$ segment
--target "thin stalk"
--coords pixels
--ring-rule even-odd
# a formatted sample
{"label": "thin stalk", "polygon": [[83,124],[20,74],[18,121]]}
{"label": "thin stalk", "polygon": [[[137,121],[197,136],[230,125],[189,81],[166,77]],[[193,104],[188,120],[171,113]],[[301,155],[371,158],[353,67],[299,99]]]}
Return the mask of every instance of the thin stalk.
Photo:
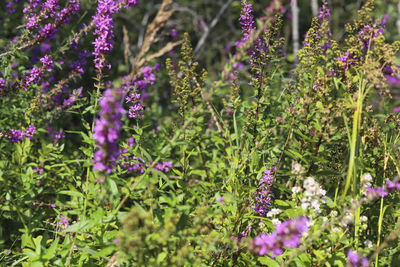
{"label": "thin stalk", "polygon": [[355,218],[355,230],[354,234],[355,242],[355,248],[358,248],[359,244],[359,236],[360,222],[361,206],[359,206],[356,211]]}
{"label": "thin stalk", "polygon": [[[381,241],[380,237],[381,237],[382,224],[383,220],[383,211],[384,197],[381,197],[380,208],[380,213],[378,223],[378,232],[377,245],[377,249],[379,249]],[[375,266],[377,267],[378,265],[379,255],[378,253],[375,259]]]}
{"label": "thin stalk", "polygon": [[350,155],[349,164],[346,181],[345,188],[342,195],[341,199],[339,203],[343,202],[344,199],[348,191],[354,175],[355,168],[356,150],[358,139],[361,123],[362,107],[363,109],[362,103],[363,105],[363,93],[365,85],[361,76],[361,80],[359,86],[357,103],[356,110],[354,114],[353,123],[352,134],[350,146]]}
{"label": "thin stalk", "polygon": [[[186,167],[187,163],[186,146],[186,133],[185,129],[183,129],[184,133],[184,138],[183,155],[184,159],[183,166],[183,179],[185,182],[186,178]],[[182,115],[182,125],[184,128],[185,120],[185,111],[183,108]]]}
{"label": "thin stalk", "polygon": [[[101,81],[101,73],[99,73],[98,76],[98,82],[96,86],[96,94],[94,98],[93,120],[89,134],[89,136],[92,136],[95,124],[95,116],[98,104],[98,100],[100,95]],[[91,166],[89,165],[87,169],[86,175],[85,192],[85,197],[83,211],[83,221],[86,217],[87,201],[89,182],[89,173],[90,175]],[[92,152],[93,151],[95,150],[95,146],[94,144]]]}
{"label": "thin stalk", "polygon": [[[378,222],[378,231],[377,244],[377,248],[378,250],[381,244],[381,235],[383,219],[384,211],[384,197],[381,197],[380,208],[380,212]],[[390,154],[388,153],[387,152],[386,142],[384,142],[385,152],[384,169],[384,173],[383,177],[382,184],[383,185],[385,179],[385,175]],[[378,266],[379,256],[379,254],[378,253],[375,259],[375,266]]]}

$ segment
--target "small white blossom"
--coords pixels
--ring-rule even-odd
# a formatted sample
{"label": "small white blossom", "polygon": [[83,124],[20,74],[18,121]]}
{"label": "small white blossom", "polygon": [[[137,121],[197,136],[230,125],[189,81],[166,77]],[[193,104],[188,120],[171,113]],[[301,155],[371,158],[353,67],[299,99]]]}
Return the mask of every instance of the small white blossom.
{"label": "small white blossom", "polygon": [[366,185],[371,183],[373,179],[371,174],[370,173],[366,173],[361,177],[360,181],[362,186],[363,185]]}
{"label": "small white blossom", "polygon": [[279,219],[275,218],[273,219],[272,220],[272,224],[277,225],[279,225],[281,222]]}
{"label": "small white blossom", "polygon": [[367,239],[367,240],[364,241],[365,246],[369,248],[372,248],[373,246],[373,245],[372,241]]}
{"label": "small white blossom", "polygon": [[311,219],[307,221],[307,226],[309,227],[314,225],[315,223],[315,221]]}
{"label": "small white blossom", "polygon": [[292,189],[292,193],[295,194],[299,194],[297,193],[301,192],[301,188],[297,186],[294,186]]}
{"label": "small white blossom", "polygon": [[317,214],[321,213],[319,201],[317,199],[313,199],[311,202],[311,206],[315,209],[314,210]]}
{"label": "small white blossom", "polygon": [[353,218],[352,214],[348,213],[342,218],[342,219],[340,223],[340,224],[342,227],[346,227],[348,225],[353,222]]}
{"label": "small white blossom", "polygon": [[281,213],[281,210],[277,208],[275,208],[271,209],[267,214],[267,217],[272,217]]}
{"label": "small white blossom", "polygon": [[334,227],[332,230],[333,234],[334,233],[340,232],[340,229],[338,227]]}
{"label": "small white blossom", "polygon": [[321,213],[321,209],[320,207],[321,203],[326,203],[327,201],[326,194],[326,190],[322,189],[320,185],[317,183],[313,177],[309,177],[304,180],[303,184],[304,192],[304,196],[302,200],[301,201],[301,207],[305,210],[311,207],[314,211],[317,214]]}
{"label": "small white blossom", "polygon": [[302,165],[299,163],[292,162],[292,173],[295,174],[301,174],[302,172]]}
{"label": "small white blossom", "polygon": [[360,221],[361,223],[365,223],[368,222],[368,217],[366,216],[360,216]]}

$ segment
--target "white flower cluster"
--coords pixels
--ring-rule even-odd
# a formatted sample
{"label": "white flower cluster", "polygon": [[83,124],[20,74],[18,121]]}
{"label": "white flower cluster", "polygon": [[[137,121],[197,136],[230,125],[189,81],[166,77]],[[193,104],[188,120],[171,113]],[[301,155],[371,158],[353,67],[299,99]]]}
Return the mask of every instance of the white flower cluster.
{"label": "white flower cluster", "polygon": [[353,215],[350,213],[346,213],[344,217],[342,219],[340,223],[339,223],[341,227],[345,228],[348,225],[352,223],[353,223]]}
{"label": "white flower cluster", "polygon": [[360,181],[361,193],[363,196],[366,196],[367,188],[372,186],[371,181],[372,183],[373,178],[371,174],[370,173],[366,173],[361,177]]}
{"label": "white flower cluster", "polygon": [[[274,208],[272,209],[268,212],[266,216],[269,217],[275,217],[275,216],[280,214],[281,212],[281,210],[277,208]],[[272,224],[277,225],[281,223],[281,222],[278,218],[274,218],[271,220]]]}
{"label": "white flower cluster", "polygon": [[320,203],[326,203],[326,192],[323,188],[322,190],[321,186],[311,177],[306,178],[303,183],[304,192],[304,196],[301,200],[301,207],[305,210],[309,209],[307,208],[312,208],[316,214],[321,214]]}
{"label": "white flower cluster", "polygon": [[302,169],[302,165],[299,163],[295,163],[297,162],[292,161],[291,169],[292,173],[297,175],[305,173],[304,172]]}
{"label": "white flower cluster", "polygon": [[364,245],[369,248],[373,248],[373,244],[372,241],[367,239],[367,240],[364,241]]}
{"label": "white flower cluster", "polygon": [[267,214],[267,217],[275,217],[273,216],[277,215],[281,213],[281,210],[277,208],[275,208],[271,209]]}
{"label": "white flower cluster", "polygon": [[296,195],[296,194],[300,193],[302,189],[300,189],[302,188],[298,186],[294,186],[293,188],[292,186],[292,193]]}

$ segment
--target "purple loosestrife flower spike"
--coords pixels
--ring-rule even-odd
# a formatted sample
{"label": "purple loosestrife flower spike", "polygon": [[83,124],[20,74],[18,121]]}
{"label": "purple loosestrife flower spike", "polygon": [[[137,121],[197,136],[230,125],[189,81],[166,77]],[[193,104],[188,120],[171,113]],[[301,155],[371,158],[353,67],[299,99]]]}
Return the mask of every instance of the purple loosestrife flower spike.
{"label": "purple loosestrife flower spike", "polygon": [[117,3],[112,0],[98,0],[97,14],[94,17],[94,24],[96,28],[94,32],[97,37],[93,43],[95,48],[93,54],[95,57],[94,63],[96,68],[101,71],[105,66],[105,56],[113,49],[113,45],[112,40],[114,36],[113,31],[114,26],[112,18],[114,13],[118,11]]}
{"label": "purple loosestrife flower spike", "polygon": [[243,36],[242,39],[236,42],[235,45],[239,47],[244,43],[250,39],[251,32],[256,29],[255,28],[254,23],[254,18],[253,14],[252,5],[247,3],[247,1],[242,1],[242,7],[240,16],[239,21],[242,27],[242,32]]}
{"label": "purple loosestrife flower spike", "polygon": [[266,216],[270,206],[270,202],[273,195],[271,191],[271,188],[273,184],[273,178],[272,171],[276,169],[272,168],[264,171],[264,176],[261,178],[259,187],[258,188],[258,194],[255,199],[255,204],[253,207],[253,209],[257,215],[264,216]]}
{"label": "purple loosestrife flower spike", "polygon": [[96,119],[93,136],[96,140],[97,145],[97,149],[94,154],[94,169],[110,173],[115,165],[119,157],[118,141],[119,133],[122,127],[122,123],[121,120],[125,112],[121,103],[123,95],[121,90],[112,91],[111,89],[107,89],[104,93],[104,96],[99,100],[99,104],[101,111],[99,112],[100,118]]}

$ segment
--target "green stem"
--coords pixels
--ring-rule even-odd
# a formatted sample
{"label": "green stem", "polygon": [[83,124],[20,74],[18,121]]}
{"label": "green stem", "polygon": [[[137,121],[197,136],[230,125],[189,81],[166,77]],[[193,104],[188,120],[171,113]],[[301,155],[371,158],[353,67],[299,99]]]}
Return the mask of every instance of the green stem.
{"label": "green stem", "polygon": [[[95,124],[95,117],[98,104],[98,100],[100,95],[101,83],[101,74],[98,74],[98,82],[96,85],[96,94],[94,98],[94,103],[92,103],[92,105],[94,104],[93,115],[93,119],[89,134],[89,136],[92,136]],[[91,167],[90,163],[89,166],[88,165],[86,174],[85,193],[85,197],[83,211],[83,221],[86,217],[87,201],[88,197],[89,177]],[[93,156],[93,155],[95,148],[95,143],[93,146],[92,152],[93,151],[91,159]]]}
{"label": "green stem", "polygon": [[358,96],[356,110],[354,114],[353,123],[352,134],[350,146],[350,155],[349,164],[346,181],[345,188],[343,192],[342,196],[340,200],[340,203],[342,203],[349,189],[353,176],[355,169],[356,150],[358,139],[361,122],[362,109],[363,99],[363,93],[365,85],[364,84],[362,78],[361,79],[359,85]]}
{"label": "green stem", "polygon": [[[382,227],[383,215],[383,205],[384,199],[385,198],[381,197],[380,209],[380,213],[378,223],[378,232],[377,245],[377,249],[379,249],[380,245],[380,240]],[[378,254],[375,259],[375,265],[376,267],[378,266],[379,254]]]}

